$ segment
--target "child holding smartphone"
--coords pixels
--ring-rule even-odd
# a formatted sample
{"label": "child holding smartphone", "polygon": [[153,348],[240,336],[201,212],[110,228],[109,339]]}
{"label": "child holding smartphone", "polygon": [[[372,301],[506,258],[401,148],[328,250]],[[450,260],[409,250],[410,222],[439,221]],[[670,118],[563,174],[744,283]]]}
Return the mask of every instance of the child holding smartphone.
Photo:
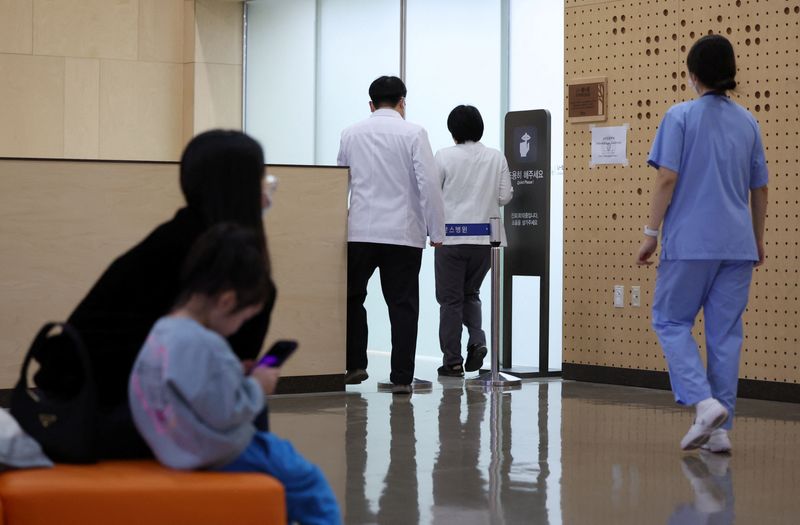
{"label": "child holding smartphone", "polygon": [[259,247],[257,235],[246,228],[229,224],[221,224],[213,227],[198,239],[185,261],[181,276],[182,291],[172,312],[158,320],[152,329],[135,362],[129,384],[130,405],[136,427],[161,463],[175,469],[206,469],[236,472],[264,472],[278,479],[285,486],[288,521],[306,524],[341,524],[339,508],[331,489],[320,470],[295,451],[291,444],[267,432],[257,432],[252,420],[264,408],[264,396],[273,392],[279,377],[279,367],[255,366],[248,375],[225,338],[260,311],[270,291],[263,251]]}

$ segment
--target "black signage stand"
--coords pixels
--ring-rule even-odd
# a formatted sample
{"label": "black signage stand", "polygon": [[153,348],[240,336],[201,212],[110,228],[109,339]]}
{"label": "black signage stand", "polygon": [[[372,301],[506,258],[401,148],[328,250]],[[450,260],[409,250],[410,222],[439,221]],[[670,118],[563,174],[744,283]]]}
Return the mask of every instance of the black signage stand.
{"label": "black signage stand", "polygon": [[[549,300],[550,214],[551,142],[551,117],[547,110],[508,112],[505,121],[505,153],[509,166],[514,193],[512,201],[504,207],[504,224],[507,235],[508,246],[504,251],[503,296],[503,346],[501,371],[522,378],[553,376],[560,375],[560,370],[549,371]],[[514,367],[512,355],[512,306],[513,290],[512,279],[514,275],[540,277],[539,367]]]}

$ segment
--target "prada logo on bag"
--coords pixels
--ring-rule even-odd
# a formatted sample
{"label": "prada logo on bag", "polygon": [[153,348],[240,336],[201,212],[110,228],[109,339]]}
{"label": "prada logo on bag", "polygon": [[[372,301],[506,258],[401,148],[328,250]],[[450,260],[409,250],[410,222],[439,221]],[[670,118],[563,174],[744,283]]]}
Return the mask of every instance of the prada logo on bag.
{"label": "prada logo on bag", "polygon": [[41,425],[45,428],[49,427],[52,423],[56,422],[58,418],[55,414],[39,414],[39,418]]}

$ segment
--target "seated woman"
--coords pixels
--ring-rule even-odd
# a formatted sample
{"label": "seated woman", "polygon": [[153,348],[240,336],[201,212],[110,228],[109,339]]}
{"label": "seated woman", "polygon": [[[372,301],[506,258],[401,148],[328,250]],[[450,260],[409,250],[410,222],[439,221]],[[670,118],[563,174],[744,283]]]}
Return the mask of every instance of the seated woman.
{"label": "seated woman", "polygon": [[[241,132],[214,130],[198,135],[188,144],[182,156],[180,168],[180,185],[187,204],[170,220],[159,226],[138,244],[112,262],[67,320],[81,334],[89,354],[98,399],[97,431],[98,457],[103,458],[124,458],[149,456],[150,452],[133,425],[128,405],[127,386],[133,363],[155,321],[173,308],[179,292],[179,274],[181,266],[192,245],[209,227],[222,222],[231,222],[253,229],[262,240],[268,278],[270,274],[268,253],[262,218],[262,209],[269,203],[262,187],[264,179],[264,157],[262,148],[256,141]],[[77,392],[85,380],[76,355],[63,351],[56,342],[35,356],[41,367],[34,379],[36,385],[50,395],[68,397]],[[254,359],[262,348],[275,298],[275,288],[269,278],[269,292],[262,311],[243,325],[228,341],[240,360]]]}

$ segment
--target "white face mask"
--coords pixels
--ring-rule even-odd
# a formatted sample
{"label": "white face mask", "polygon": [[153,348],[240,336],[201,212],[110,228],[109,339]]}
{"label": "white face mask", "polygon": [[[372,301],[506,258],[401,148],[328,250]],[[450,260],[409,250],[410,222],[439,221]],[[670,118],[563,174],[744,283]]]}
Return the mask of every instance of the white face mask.
{"label": "white face mask", "polygon": [[697,94],[698,94],[699,96],[700,92],[696,84],[692,78],[691,74],[688,78],[687,83],[692,90]]}
{"label": "white face mask", "polygon": [[264,178],[262,185],[262,215],[266,215],[267,212],[272,204],[274,194],[277,189],[278,180],[275,176],[267,174]]}

